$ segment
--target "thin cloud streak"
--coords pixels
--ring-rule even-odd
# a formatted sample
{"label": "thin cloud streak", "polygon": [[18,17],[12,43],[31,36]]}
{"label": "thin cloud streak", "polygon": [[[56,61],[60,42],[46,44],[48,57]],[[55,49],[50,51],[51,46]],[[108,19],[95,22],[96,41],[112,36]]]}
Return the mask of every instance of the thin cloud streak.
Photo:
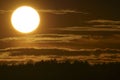
{"label": "thin cloud streak", "polygon": [[66,10],[62,9],[64,10],[37,10],[40,12],[50,13],[55,14],[67,14],[71,13],[84,14],[89,14],[87,13],[78,11],[72,10],[68,10],[70,9]]}
{"label": "thin cloud streak", "polygon": [[[94,25],[89,27],[85,26],[84,27],[78,26],[71,27],[57,28],[53,28],[52,30],[66,31],[120,31],[120,27],[119,29],[120,26],[116,25],[118,26],[112,27],[108,27],[110,28],[106,27],[106,25]],[[107,24],[107,26],[108,26],[108,25]],[[110,26],[110,25],[109,24],[109,26]],[[112,26],[112,25],[111,24],[111,26]]]}
{"label": "thin cloud streak", "polygon": [[106,24],[119,24],[120,26],[120,21],[108,20],[100,19],[96,19],[98,20],[91,20],[87,22],[89,23],[93,23]]}
{"label": "thin cloud streak", "polygon": [[14,11],[12,10],[0,10],[0,14],[8,13]]}
{"label": "thin cloud streak", "polygon": [[99,19],[97,20],[93,20],[85,21],[85,23],[87,23],[82,26],[75,26],[65,27],[51,28],[51,30],[65,31],[75,31],[73,32],[78,31],[120,31],[120,21],[108,20],[103,20],[105,19],[101,20],[103,19]]}
{"label": "thin cloud streak", "polygon": [[[72,14],[70,13],[77,14],[89,14],[87,13],[78,11],[66,9],[67,10],[62,9],[64,10],[58,10],[46,9],[45,10],[43,9],[44,10],[40,9],[42,10],[37,10],[38,12],[43,13],[48,13],[61,15],[64,14]],[[15,10],[0,10],[0,14],[8,13],[9,12],[13,12]]]}
{"label": "thin cloud streak", "polygon": [[68,42],[74,39],[78,39],[83,38],[79,35],[65,34],[39,34],[37,35],[28,36],[22,37],[9,37],[0,39],[0,41],[5,42],[18,41],[23,42],[21,41],[26,42],[30,42],[28,43],[37,42],[55,42],[53,43],[58,42]]}

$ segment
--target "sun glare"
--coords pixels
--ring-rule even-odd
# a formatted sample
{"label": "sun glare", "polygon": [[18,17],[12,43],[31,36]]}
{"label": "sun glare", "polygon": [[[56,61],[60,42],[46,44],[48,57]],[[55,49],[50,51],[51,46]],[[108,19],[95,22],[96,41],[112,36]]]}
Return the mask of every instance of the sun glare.
{"label": "sun glare", "polygon": [[27,6],[23,6],[18,8],[13,12],[11,19],[11,22],[14,28],[18,31],[24,33],[29,33],[34,31],[35,30],[36,30],[40,23],[40,17],[38,13],[34,8]]}

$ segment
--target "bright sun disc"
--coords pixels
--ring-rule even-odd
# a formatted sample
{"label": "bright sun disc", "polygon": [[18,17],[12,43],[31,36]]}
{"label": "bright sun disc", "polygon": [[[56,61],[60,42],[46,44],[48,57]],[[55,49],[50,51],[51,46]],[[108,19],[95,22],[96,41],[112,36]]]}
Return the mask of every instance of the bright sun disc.
{"label": "bright sun disc", "polygon": [[37,11],[31,7],[27,6],[23,6],[18,8],[13,12],[11,19],[12,24],[15,29],[20,32],[25,33],[29,33],[37,29],[38,26],[40,22],[40,17]]}

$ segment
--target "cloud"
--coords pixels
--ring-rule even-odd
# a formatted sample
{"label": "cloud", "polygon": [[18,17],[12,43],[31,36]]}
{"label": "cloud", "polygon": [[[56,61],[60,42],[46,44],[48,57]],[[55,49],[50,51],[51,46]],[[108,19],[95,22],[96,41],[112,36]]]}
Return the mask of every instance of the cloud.
{"label": "cloud", "polygon": [[53,48],[51,47],[64,48],[74,49],[87,48],[97,48],[95,47],[100,48],[119,48],[120,40],[120,35],[113,32],[113,34],[108,34],[108,32],[106,36],[106,33],[102,32],[103,33],[99,34],[101,32],[94,32],[93,34],[89,34],[89,32],[84,32],[88,34],[36,34],[24,36],[10,37],[1,38],[0,41],[0,46],[1,44],[0,48],[2,49],[8,47],[29,47],[27,48],[34,47],[40,47],[40,48],[44,47]]}
{"label": "cloud", "polygon": [[103,19],[100,19],[96,20],[91,20],[84,22],[87,23],[81,26],[75,26],[65,27],[51,28],[51,30],[56,30],[64,32],[68,31],[72,33],[72,32],[76,33],[74,32],[87,31],[120,31],[120,21],[108,20],[103,20],[105,19],[101,20]]}
{"label": "cloud", "polygon": [[78,11],[72,10],[66,9],[68,10],[52,10],[48,9],[50,10],[39,10],[37,11],[46,13],[59,14],[66,14],[71,13],[84,14],[89,14],[87,13]]}
{"label": "cloud", "polygon": [[50,48],[46,47],[42,48],[37,47],[33,48],[29,48],[25,47],[27,48],[24,48],[20,47],[22,48],[18,47],[19,48],[14,47],[12,48],[0,49],[0,53],[2,53],[0,55],[5,56],[6,56],[5,54],[7,54],[8,57],[9,54],[9,56],[13,56],[28,55],[26,56],[33,55],[37,56],[44,55],[49,55],[64,56],[75,56],[84,55],[84,56],[93,54],[94,55],[98,56],[105,53],[114,54],[120,53],[120,49],[113,49],[107,48],[103,49],[99,48],[89,49],[76,49],[62,48],[56,48],[58,47]]}
{"label": "cloud", "polygon": [[73,32],[78,31],[120,31],[120,26],[116,25],[93,25],[88,27],[86,26],[81,27],[83,26],[75,26],[71,27],[57,28],[53,28],[53,30],[66,31],[75,31]]}
{"label": "cloud", "polygon": [[95,30],[93,29],[95,29],[99,31],[99,30],[102,31],[120,31],[120,21],[110,20],[98,19],[96,20],[91,20],[87,21],[87,24],[91,26],[91,29]]}
{"label": "cloud", "polygon": [[108,48],[104,49],[97,48],[93,49],[81,49],[75,50],[55,48],[49,48],[45,47],[47,48],[12,48],[0,49],[0,62],[16,63],[25,63],[29,61],[38,62],[36,61],[46,60],[57,59],[55,60],[61,61],[61,60],[63,61],[67,59],[70,60],[87,61],[91,63],[99,63],[108,62],[106,63],[111,62],[120,62],[119,57],[120,59],[120,49],[112,49]]}
{"label": "cloud", "polygon": [[105,24],[119,24],[120,26],[120,21],[108,20],[100,19],[96,19],[98,20],[92,20],[88,21],[88,23],[92,23]]}
{"label": "cloud", "polygon": [[9,13],[7,12],[12,12],[14,10],[0,10],[0,14]]}
{"label": "cloud", "polygon": [[[77,14],[87,14],[89,13],[81,12],[80,11],[65,9],[67,10],[62,9],[64,10],[58,10],[46,9],[47,10],[43,9],[44,10],[40,9],[42,10],[36,10],[41,13],[45,13],[58,14],[58,15],[61,14],[72,14],[70,13]],[[13,12],[13,10],[0,10],[0,14],[8,13],[9,12]]]}
{"label": "cloud", "polygon": [[65,34],[38,34],[34,35],[21,37],[9,37],[0,39],[0,41],[5,42],[17,41],[20,42],[18,41],[23,42],[33,43],[31,42],[36,43],[34,42],[40,43],[44,43],[45,41],[45,43],[49,42],[54,43],[59,43],[66,42],[66,43],[74,39],[79,39],[82,37],[79,35]]}

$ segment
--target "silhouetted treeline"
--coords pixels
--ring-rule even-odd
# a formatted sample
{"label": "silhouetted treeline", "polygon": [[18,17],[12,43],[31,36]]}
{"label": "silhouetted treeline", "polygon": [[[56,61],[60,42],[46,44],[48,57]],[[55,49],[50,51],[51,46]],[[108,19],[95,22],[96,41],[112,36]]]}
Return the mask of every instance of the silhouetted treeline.
{"label": "silhouetted treeline", "polygon": [[11,65],[11,66],[5,64],[1,65],[0,66],[0,80],[120,80],[120,63],[115,63],[101,64],[91,65],[87,62],[84,62],[74,61],[74,63],[69,62],[71,61],[66,61],[62,63],[58,63],[56,60],[53,60],[49,61],[44,61],[38,62],[34,64],[30,62],[26,64],[15,65]]}

